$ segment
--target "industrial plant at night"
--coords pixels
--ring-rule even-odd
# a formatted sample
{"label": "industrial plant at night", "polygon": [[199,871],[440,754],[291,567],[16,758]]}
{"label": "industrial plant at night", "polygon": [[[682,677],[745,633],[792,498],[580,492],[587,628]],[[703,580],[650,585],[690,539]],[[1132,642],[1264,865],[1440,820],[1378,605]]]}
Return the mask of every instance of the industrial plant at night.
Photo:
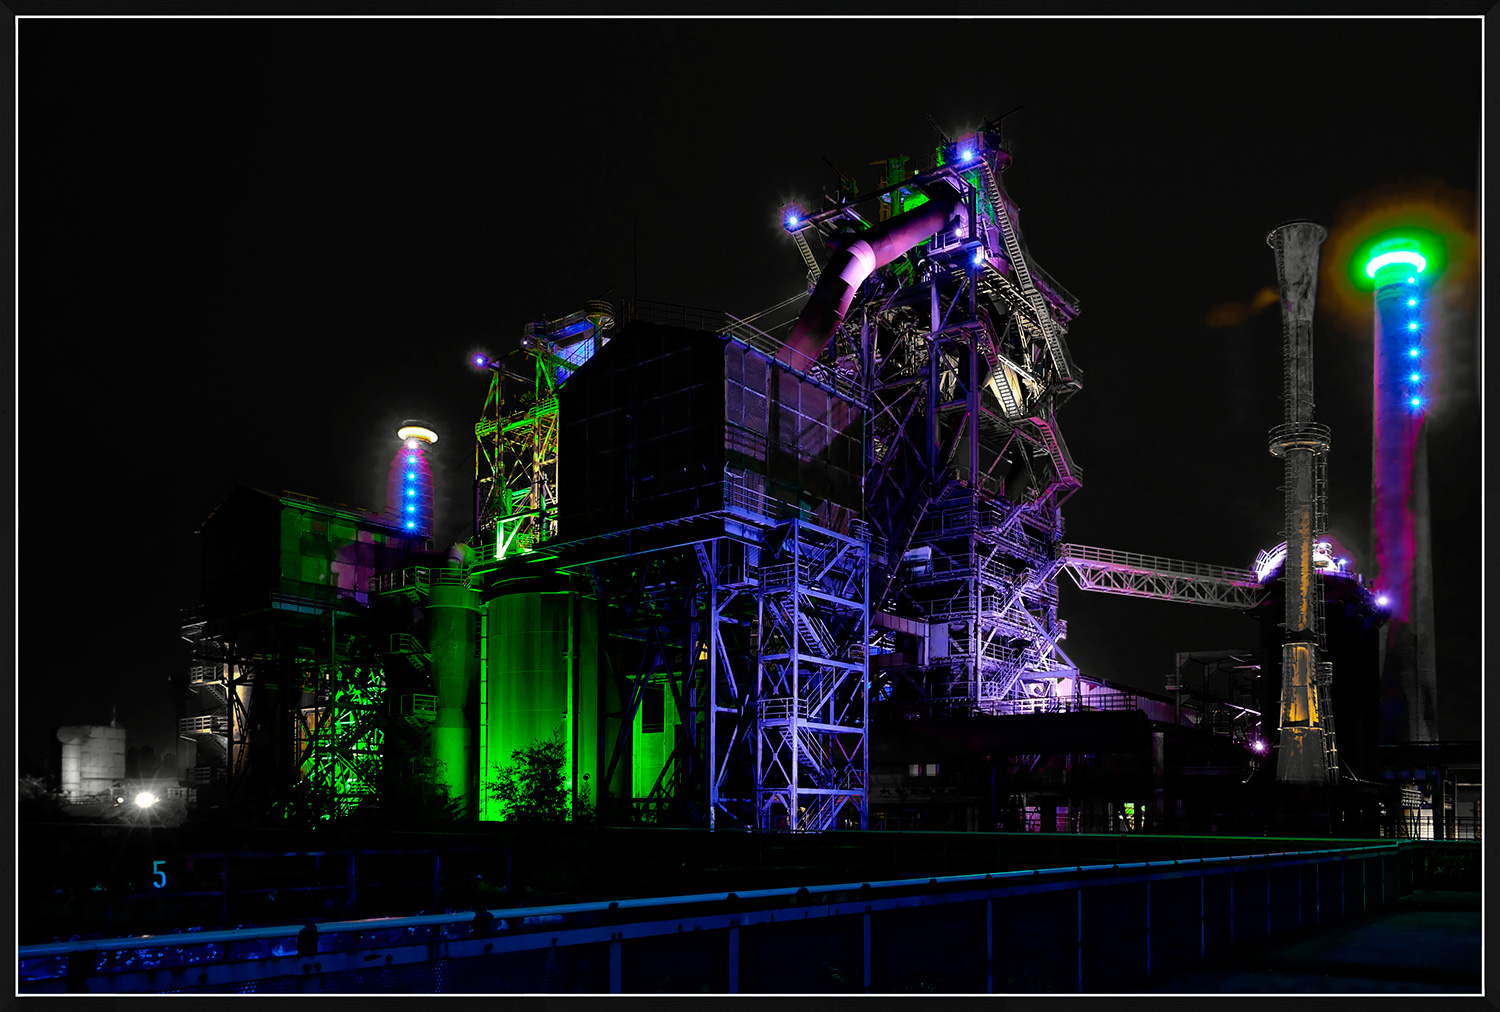
{"label": "industrial plant at night", "polygon": [[[798,284],[749,315],[654,299],[649,257],[607,291],[578,283],[519,332],[414,339],[394,353],[351,326],[329,342],[360,369],[331,378],[289,353],[256,409],[276,418],[288,477],[250,467],[197,493],[193,596],[174,631],[183,663],[152,677],[177,749],[153,774],[129,716],[43,711],[56,784],[22,793],[19,992],[655,993],[1004,993],[1235,990],[1200,974],[1415,909],[1465,910],[1479,887],[1480,742],[1441,733],[1438,625],[1428,424],[1446,393],[1434,306],[1462,250],[1424,220],[1391,221],[1353,240],[1289,192],[1283,216],[1165,250],[1165,211],[1141,206],[1141,232],[1091,249],[1139,286],[1138,333],[1090,331],[1090,290],[1037,261],[1017,203],[1033,182],[1008,112],[889,157],[809,198],[792,188],[756,205]],[[1239,316],[1280,307],[1279,375],[1202,376],[1168,365],[1104,440],[1069,426],[1093,393],[1125,382],[1089,352],[1116,341],[1144,360],[1158,355],[1154,302],[1174,297],[1176,263],[1228,243],[1253,245],[1264,290]],[[1360,370],[1359,415],[1326,393],[1336,371],[1315,338],[1320,282],[1347,270],[1374,346]],[[728,212],[681,203],[708,271],[771,278]],[[1254,474],[1235,489],[1204,488],[1193,455],[1249,432],[1220,425],[1229,414],[1254,418]],[[1179,640],[1170,670],[1134,681],[1153,661],[1096,620],[1117,606]],[[1153,555],[1133,517],[1146,509],[1198,530],[1204,559]],[[340,412],[379,400],[389,418],[309,435],[288,405],[331,398]],[[506,269],[507,296],[536,307],[527,277],[568,269],[538,246]],[[548,190],[571,241],[603,244],[576,206],[576,185]],[[1464,991],[1473,977],[1465,941],[1447,966],[1404,979]],[[451,367],[438,394],[403,374],[437,354]],[[1255,530],[1230,503],[1251,498],[1276,505]],[[1244,632],[1209,644],[1194,612]],[[1371,462],[1370,480],[1341,478],[1344,456]],[[1366,501],[1368,530],[1330,500]],[[1085,500],[1114,504],[1069,531]],[[422,293],[437,308],[468,281]],[[506,244],[531,231],[505,220]]]}
{"label": "industrial plant at night", "polygon": [[[1063,437],[1067,402],[1085,388],[1067,342],[1081,305],[1030,257],[1002,176],[1010,161],[996,124],[941,143],[920,169],[893,159],[878,188],[782,211],[789,245],[805,262],[811,297],[782,337],[726,314],[639,301],[599,302],[527,330],[515,352],[471,361],[489,385],[474,427],[474,536],[453,546],[433,543],[432,428],[410,419],[399,430],[382,512],[368,512],[291,493],[236,487],[203,523],[202,605],[183,630],[196,651],[180,733],[189,751],[182,778],[200,809],[338,819],[380,802],[392,736],[419,741],[459,819],[498,822],[507,814],[484,787],[517,750],[558,737],[569,807],[587,803],[600,823],[775,831],[902,829],[1169,833],[1279,830],[1337,836],[1454,836],[1452,805],[1403,810],[1379,743],[1434,741],[1431,636],[1388,639],[1391,630],[1432,626],[1420,536],[1426,473],[1409,459],[1420,443],[1420,256],[1377,251],[1376,526],[1383,584],[1328,533],[1326,461],[1333,429],[1313,417],[1312,322],[1323,228],[1295,222],[1270,233],[1283,305],[1285,421],[1271,432],[1271,452],[1285,462],[1286,523],[1251,569],[1167,559],[1067,541],[1064,505],[1085,483]],[[1253,614],[1263,630],[1256,649],[1185,652],[1167,694],[1145,692],[1084,674],[1069,659],[1057,585],[1066,579],[1087,590]]]}

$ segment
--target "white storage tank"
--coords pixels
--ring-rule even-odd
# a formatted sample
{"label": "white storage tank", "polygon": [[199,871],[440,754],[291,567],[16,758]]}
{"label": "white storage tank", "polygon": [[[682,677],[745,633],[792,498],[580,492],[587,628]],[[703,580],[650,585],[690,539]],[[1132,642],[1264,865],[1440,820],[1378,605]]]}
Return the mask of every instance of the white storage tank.
{"label": "white storage tank", "polygon": [[64,795],[70,798],[85,798],[109,792],[113,784],[125,778],[126,731],[123,727],[74,725],[59,728],[55,734],[62,745],[62,788]]}

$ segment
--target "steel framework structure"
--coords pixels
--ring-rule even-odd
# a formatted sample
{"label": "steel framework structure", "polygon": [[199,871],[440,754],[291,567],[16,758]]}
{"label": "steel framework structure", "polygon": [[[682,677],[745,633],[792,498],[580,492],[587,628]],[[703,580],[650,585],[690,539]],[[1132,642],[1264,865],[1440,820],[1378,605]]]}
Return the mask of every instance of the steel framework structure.
{"label": "steel framework structure", "polygon": [[547,548],[558,553],[557,570],[583,579],[600,605],[605,691],[601,792],[620,790],[620,772],[631,764],[632,728],[648,687],[660,685],[674,710],[677,732],[659,775],[645,797],[632,798],[632,819],[649,822],[813,831],[847,825],[868,826],[868,584],[869,534],[856,519],[842,533],[812,522],[805,511],[747,487],[742,476],[724,478],[722,510]]}
{"label": "steel framework structure", "polygon": [[[606,342],[615,317],[608,303],[594,301],[584,309],[556,320],[527,324],[518,349],[501,359],[480,359],[492,377],[481,417],[475,426],[475,539],[500,556],[516,551],[525,552],[556,535],[558,426],[557,387]],[[512,391],[507,399],[507,380]]]}
{"label": "steel framework structure", "polygon": [[310,789],[309,800],[314,811],[322,818],[335,818],[351,814],[365,799],[377,796],[386,710],[384,673],[375,665],[338,664],[329,668],[320,667],[313,674],[319,681],[303,686],[314,704],[299,709],[295,740],[297,764]]}
{"label": "steel framework structure", "polygon": [[868,531],[857,521],[847,536],[804,520],[794,519],[775,526],[760,547],[759,650],[757,659],[756,810],[760,827],[782,827],[795,831],[840,828],[847,807],[855,808],[848,824],[868,829],[868,706],[866,646],[870,629],[868,601]]}
{"label": "steel framework structure", "polygon": [[[257,630],[257,647],[246,650],[230,630],[216,635],[202,619],[185,624],[183,634],[190,646],[188,717],[179,719],[179,736],[196,744],[196,760],[182,778],[190,787],[221,787],[232,804],[246,801],[252,755],[262,755],[268,766],[252,774],[276,807],[294,798],[323,819],[345,815],[376,792],[386,712],[384,669],[363,634],[346,632],[340,640],[333,617],[322,650],[308,637],[291,631],[265,642],[266,629]],[[278,596],[274,609],[333,614],[330,604]],[[278,681],[291,696],[290,704],[279,710],[275,686],[257,695],[257,680]],[[280,757],[261,751],[261,737],[287,751]],[[266,722],[288,721],[289,740]],[[290,765],[291,780],[278,782]]]}
{"label": "steel framework structure", "polygon": [[[730,611],[711,569],[702,565],[705,555],[712,558],[718,539],[706,539],[664,544],[654,550],[560,565],[560,571],[586,578],[600,608],[600,633],[604,645],[603,768],[600,787],[600,806],[630,798],[630,820],[663,824],[701,824],[709,821],[712,807],[705,786],[713,754],[704,747],[722,705],[717,691],[725,682],[745,684],[745,645],[721,635],[743,608]],[[636,715],[649,687],[660,687],[676,715],[674,737],[656,780],[642,798],[619,783],[630,784]],[[729,673],[726,659],[741,670],[738,681]]]}
{"label": "steel framework structure", "polygon": [[1158,600],[1189,603],[1236,610],[1251,610],[1263,600],[1265,593],[1256,572],[1074,544],[1061,544],[1061,570],[1069,574],[1080,589]]}
{"label": "steel framework structure", "polygon": [[[1019,233],[1016,210],[998,179],[1008,161],[994,122],[978,133],[942,143],[933,166],[858,198],[831,197],[830,207],[789,228],[833,236],[837,229],[866,224],[853,205],[899,193],[908,208],[913,190],[945,184],[961,192],[966,225],[934,235],[863,283],[818,368],[855,377],[854,386],[868,392],[872,417],[865,499],[873,535],[871,604],[882,611],[917,619],[932,630],[925,663],[901,668],[902,681],[915,690],[911,705],[927,712],[993,711],[1003,699],[1026,694],[1026,683],[1072,666],[1060,646],[1066,628],[1055,612],[1062,504],[1083,482],[1058,428],[1057,410],[1082,384],[1065,343],[1066,328],[1078,313],[1077,302],[1031,263]],[[876,650],[891,649],[895,636],[887,630],[876,640]]]}
{"label": "steel framework structure", "polygon": [[[1082,483],[1057,424],[1057,410],[1082,384],[1063,339],[1077,302],[1027,261],[1012,206],[997,177],[1009,158],[991,129],[942,147],[935,166],[862,197],[843,196],[803,224],[830,236],[840,223],[869,226],[854,205],[900,191],[905,209],[921,205],[923,188],[936,182],[962,191],[968,227],[931,236],[859,289],[849,327],[839,326],[816,362],[779,354],[774,337],[728,317],[679,321],[773,356],[785,372],[859,408],[865,429],[865,524],[847,508],[815,522],[809,510],[775,501],[745,476],[726,473],[722,509],[561,544],[556,541],[556,389],[572,366],[542,341],[526,349],[537,367],[529,399],[507,413],[499,384],[510,372],[499,362],[478,435],[480,561],[487,567],[545,542],[557,570],[584,579],[598,602],[606,656],[601,803],[630,759],[631,727],[648,686],[661,686],[670,697],[680,730],[656,784],[638,806],[679,820],[805,830],[868,822],[868,646],[894,636],[870,627],[875,607],[943,628],[946,650],[905,671],[917,708],[967,712],[989,709],[1072,666],[1059,646],[1066,628],[1055,612],[1062,504]],[[815,278],[821,274],[805,235],[798,251]],[[903,564],[912,558],[938,560],[925,568]],[[959,159],[960,144],[979,158]]]}
{"label": "steel framework structure", "polygon": [[254,667],[241,657],[232,637],[210,633],[204,620],[195,619],[184,625],[182,634],[190,649],[188,715],[178,720],[178,737],[195,744],[194,765],[185,769],[184,782],[197,788],[221,785],[232,799],[239,789],[248,766],[250,715],[254,677]]}
{"label": "steel framework structure", "polygon": [[1182,724],[1182,712],[1190,704],[1199,711],[1210,730],[1243,740],[1263,731],[1260,712],[1256,707],[1256,683],[1261,676],[1262,668],[1258,652],[1251,650],[1180,652],[1176,654],[1174,670],[1168,676],[1165,689],[1175,696],[1176,723]]}

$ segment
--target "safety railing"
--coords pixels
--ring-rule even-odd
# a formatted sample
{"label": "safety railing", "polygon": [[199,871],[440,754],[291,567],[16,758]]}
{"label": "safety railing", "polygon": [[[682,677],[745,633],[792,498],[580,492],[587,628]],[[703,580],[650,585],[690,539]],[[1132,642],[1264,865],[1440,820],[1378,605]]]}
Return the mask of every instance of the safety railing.
{"label": "safety railing", "polygon": [[220,684],[224,681],[224,675],[221,665],[194,665],[189,670],[189,685]]}
{"label": "safety railing", "polygon": [[1066,713],[1093,711],[1124,712],[1140,708],[1138,697],[1134,693],[1096,692],[1076,697],[1072,695],[1029,697],[1016,697],[996,703],[995,712],[1003,714]]}
{"label": "safety railing", "polygon": [[[783,990],[787,972],[806,968],[740,946],[740,930],[752,926],[765,939],[792,923],[803,946],[816,937],[819,952],[853,951],[848,976],[866,991],[912,990],[904,974],[940,974],[941,991],[1120,991],[1249,945],[1308,930],[1319,930],[1396,905],[1410,890],[1408,842],[1179,859],[993,870],[989,872],[522,907],[358,920],[333,920],[181,935],[103,939],[21,946],[18,953],[20,990],[129,993],[203,990],[365,992],[405,979],[404,992],[574,990],[625,991],[626,967],[675,938],[681,951],[705,954],[673,965],[675,991],[691,975],[695,990],[730,992]],[[1067,944],[1033,948],[1025,963],[1039,974],[1035,987],[1005,987],[1008,945],[1021,944],[1040,913]],[[497,956],[532,954],[552,964],[607,951],[607,959],[575,965],[588,979],[517,979],[520,964]],[[946,953],[952,933],[912,930],[934,920],[955,925],[977,919],[980,939],[995,938],[996,944]],[[879,951],[893,943],[912,958],[881,961]],[[712,963],[728,971],[722,978],[707,969],[705,955],[722,945]],[[657,979],[636,977],[631,990],[651,990]]]}
{"label": "safety railing", "polygon": [[435,719],[437,710],[437,696],[432,694],[414,693],[405,695],[400,698],[400,714],[412,726],[420,728]]}
{"label": "safety railing", "polygon": [[627,320],[646,322],[692,330],[705,331],[717,334],[726,332],[728,328],[727,314],[723,311],[648,300],[628,299],[624,301],[624,315]]}
{"label": "safety railing", "polygon": [[474,546],[477,564],[489,564],[509,557],[531,552],[538,545],[552,538],[557,528],[557,507],[555,502],[543,508],[522,511],[498,517],[494,528],[483,532],[480,543]]}
{"label": "safety railing", "polygon": [[738,475],[727,475],[723,482],[723,499],[726,510],[738,510],[773,521],[792,519],[807,519],[810,515],[807,511],[757,490],[747,487]]}
{"label": "safety railing", "polygon": [[794,715],[800,720],[809,719],[806,699],[798,699],[794,702],[792,696],[775,696],[759,700],[757,704],[758,717],[762,722],[788,720]]}
{"label": "safety railing", "polygon": [[1150,575],[1155,574],[1196,577],[1247,587],[1259,586],[1255,573],[1250,571],[1142,554],[1116,551],[1069,543],[1059,545],[1062,561],[1068,565],[1080,565]]}
{"label": "safety railing", "polygon": [[430,572],[426,567],[408,567],[398,571],[370,576],[368,583],[369,593],[378,594],[404,593],[411,590],[420,591],[428,589]]}
{"label": "safety railing", "polygon": [[465,589],[470,589],[470,579],[468,570],[460,567],[451,566],[444,568],[431,570],[428,575],[429,586],[459,587]]}
{"label": "safety railing", "polygon": [[428,652],[426,648],[412,633],[396,633],[389,636],[387,654],[394,655],[422,656]]}
{"label": "safety railing", "polygon": [[199,716],[181,718],[178,722],[179,735],[218,734],[228,733],[229,728],[229,717],[225,714],[208,714]]}

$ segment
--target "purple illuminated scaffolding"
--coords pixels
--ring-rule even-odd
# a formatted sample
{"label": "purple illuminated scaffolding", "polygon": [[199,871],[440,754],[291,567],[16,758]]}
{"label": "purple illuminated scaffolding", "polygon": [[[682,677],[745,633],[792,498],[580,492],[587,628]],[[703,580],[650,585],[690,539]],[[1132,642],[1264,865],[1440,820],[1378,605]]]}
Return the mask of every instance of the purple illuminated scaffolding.
{"label": "purple illuminated scaffolding", "polygon": [[[915,715],[994,713],[1075,668],[1060,646],[1066,629],[1056,612],[1063,502],[1083,483],[1058,427],[1058,409],[1081,385],[1081,373],[1071,362],[1064,337],[1078,304],[1036,266],[1022,244],[1015,206],[999,180],[1010,161],[994,122],[973,135],[943,142],[932,165],[911,174],[893,169],[884,187],[863,195],[831,197],[825,210],[789,209],[782,216],[817,284],[786,345],[789,363],[808,372],[852,377],[871,407],[865,500],[874,539],[870,564],[875,654],[881,655],[878,692]],[[821,267],[809,254],[815,245],[831,251]],[[867,200],[879,217],[874,225],[860,215]]]}

